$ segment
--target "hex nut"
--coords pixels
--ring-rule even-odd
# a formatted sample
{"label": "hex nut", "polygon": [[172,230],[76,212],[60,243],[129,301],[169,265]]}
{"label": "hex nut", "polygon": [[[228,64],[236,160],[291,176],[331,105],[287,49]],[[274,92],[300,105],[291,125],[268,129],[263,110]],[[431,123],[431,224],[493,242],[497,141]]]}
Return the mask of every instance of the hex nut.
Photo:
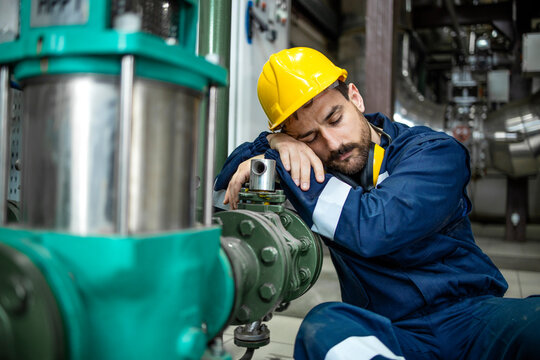
{"label": "hex nut", "polygon": [[255,228],[255,225],[253,221],[251,220],[242,220],[239,225],[239,230],[241,235],[246,236],[250,236],[253,232]]}
{"label": "hex nut", "polygon": [[305,253],[309,250],[311,246],[311,242],[309,238],[304,236],[303,236],[298,239],[301,243],[300,247],[300,251],[301,253]]}
{"label": "hex nut", "polygon": [[280,215],[280,219],[282,224],[285,228],[289,226],[291,224],[292,220],[291,216],[288,214],[284,213]]}
{"label": "hex nut", "polygon": [[0,306],[10,313],[19,315],[25,312],[27,307],[28,299],[29,294],[25,287],[18,281],[13,281],[3,294],[0,295]]}
{"label": "hex nut", "polygon": [[274,247],[271,246],[267,246],[261,250],[261,258],[263,262],[267,264],[271,264],[275,262],[277,258],[278,254],[278,250]]}
{"label": "hex nut", "polygon": [[299,270],[299,275],[301,283],[306,283],[311,277],[311,272],[309,268],[303,267]]}
{"label": "hex nut", "polygon": [[248,321],[251,315],[251,309],[247,306],[246,305],[242,305],[237,312],[236,317],[240,322],[244,322]]}
{"label": "hex nut", "polygon": [[269,302],[276,293],[276,290],[274,284],[270,283],[264,283],[259,289],[259,294],[262,299]]}

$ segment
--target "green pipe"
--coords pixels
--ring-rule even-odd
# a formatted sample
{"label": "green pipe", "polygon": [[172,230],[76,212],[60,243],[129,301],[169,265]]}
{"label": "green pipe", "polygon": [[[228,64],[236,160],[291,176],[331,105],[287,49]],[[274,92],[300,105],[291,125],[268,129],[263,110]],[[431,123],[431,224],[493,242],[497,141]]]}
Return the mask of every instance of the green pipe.
{"label": "green pipe", "polygon": [[[199,37],[199,53],[202,57],[208,54],[216,54],[219,58],[219,65],[230,71],[231,1],[229,0],[200,0]],[[216,128],[216,153],[215,166],[216,172],[220,170],[226,160],[228,149],[227,138],[228,140],[228,114],[229,92],[228,87],[223,87],[218,90],[218,104],[217,106],[218,112]],[[203,130],[200,134],[204,134]]]}
{"label": "green pipe", "polygon": [[[231,0],[201,0],[199,8],[199,55],[204,56],[211,54],[217,55],[220,65],[230,71],[231,6]],[[217,107],[215,157],[214,163],[215,175],[219,172],[223,165],[228,155],[228,127],[229,91],[228,87],[220,87],[217,92]],[[205,168],[203,163],[205,158],[202,149],[204,149],[206,141],[205,135],[206,131],[205,126],[206,112],[202,110],[198,138],[199,173],[200,183],[204,185],[204,177],[202,171]],[[199,221],[202,217],[202,185],[197,194],[197,218]],[[202,105],[202,109],[207,109],[206,101]]]}

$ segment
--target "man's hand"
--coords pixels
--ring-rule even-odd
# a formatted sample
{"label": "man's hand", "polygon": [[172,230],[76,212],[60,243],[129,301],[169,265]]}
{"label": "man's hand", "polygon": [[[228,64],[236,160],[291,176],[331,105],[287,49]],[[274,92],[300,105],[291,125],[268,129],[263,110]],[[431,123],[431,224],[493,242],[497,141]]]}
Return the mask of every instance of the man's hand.
{"label": "man's hand", "polygon": [[237,170],[232,177],[228,185],[223,204],[229,204],[231,209],[233,210],[237,209],[239,198],[239,192],[244,184],[249,180],[250,174],[251,164],[251,160],[256,159],[261,159],[265,156],[261,154],[245,161],[240,164]]}
{"label": "man's hand", "polygon": [[281,133],[274,133],[267,136],[270,147],[278,151],[282,162],[286,170],[290,172],[292,178],[296,185],[301,187],[302,190],[307,191],[310,185],[310,176],[311,168],[314,169],[316,180],[320,183],[324,182],[324,169],[321,159],[304,143],[299,141],[288,135]]}
{"label": "man's hand", "polygon": [[[275,133],[267,136],[271,148],[278,151],[282,162],[286,170],[290,172],[292,178],[296,185],[301,187],[302,190],[307,191],[310,185],[310,176],[311,168],[314,169],[316,180],[320,183],[324,182],[324,168],[322,162],[319,158],[306,144],[295,139],[288,135],[281,133]],[[229,204],[232,210],[237,209],[239,198],[238,194],[244,184],[249,180],[251,164],[251,160],[264,158],[264,155],[259,155],[241,163],[229,182],[223,204]]]}

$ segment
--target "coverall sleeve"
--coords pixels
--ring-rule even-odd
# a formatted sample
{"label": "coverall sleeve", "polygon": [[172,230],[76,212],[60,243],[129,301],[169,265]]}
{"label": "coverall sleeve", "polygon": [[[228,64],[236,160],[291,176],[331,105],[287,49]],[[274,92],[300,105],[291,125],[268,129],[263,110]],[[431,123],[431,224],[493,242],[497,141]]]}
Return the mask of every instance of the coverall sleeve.
{"label": "coverall sleeve", "polygon": [[327,173],[323,184],[312,181],[309,191],[304,192],[296,186],[279,161],[279,156],[272,150],[267,151],[267,156],[276,160],[278,164],[278,171],[286,194],[301,216],[313,230],[363,257],[370,257],[388,254],[422,239],[440,230],[458,217],[465,216],[470,209],[470,204],[466,195],[466,186],[470,176],[468,152],[451,137],[427,140],[404,148],[394,166],[389,169],[390,175],[370,192],[366,192],[360,187],[354,188]]}

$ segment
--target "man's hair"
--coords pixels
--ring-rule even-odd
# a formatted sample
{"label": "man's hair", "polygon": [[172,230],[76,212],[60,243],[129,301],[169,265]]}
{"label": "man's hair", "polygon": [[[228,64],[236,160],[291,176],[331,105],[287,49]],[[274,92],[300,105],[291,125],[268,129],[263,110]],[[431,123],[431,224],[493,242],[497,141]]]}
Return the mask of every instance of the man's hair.
{"label": "man's hair", "polygon": [[338,80],[338,85],[334,88],[337,90],[344,96],[347,101],[349,100],[348,90],[348,85],[344,82],[340,80]]}
{"label": "man's hair", "polygon": [[[348,85],[344,82],[338,79],[337,83],[338,82],[333,88],[331,85],[329,89],[334,89],[338,91],[344,96],[347,101],[349,101],[348,90],[349,92]],[[298,119],[297,110],[285,121],[283,123],[279,128],[282,132],[286,132],[286,124],[291,118]],[[313,104],[313,99],[311,99],[305,104],[300,108],[305,108],[311,106],[312,102]]]}

